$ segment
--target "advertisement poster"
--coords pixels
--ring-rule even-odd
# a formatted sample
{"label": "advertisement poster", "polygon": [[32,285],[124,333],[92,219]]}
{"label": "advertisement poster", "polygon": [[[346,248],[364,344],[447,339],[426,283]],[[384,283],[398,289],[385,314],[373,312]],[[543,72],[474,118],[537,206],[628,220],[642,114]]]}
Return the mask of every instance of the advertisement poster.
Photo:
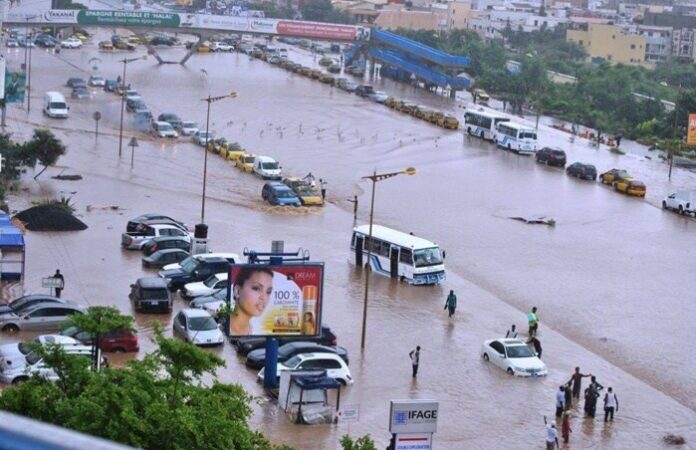
{"label": "advertisement poster", "polygon": [[82,10],[78,14],[77,19],[79,24],[90,25],[119,25],[146,26],[178,28],[180,24],[180,18],[178,13],[138,12],[114,11]]}
{"label": "advertisement poster", "polygon": [[[2,79],[4,79],[6,70],[6,60],[0,54],[0,73],[2,77]],[[5,85],[3,82],[0,86],[0,99],[4,99],[5,95]]]}
{"label": "advertisement poster", "polygon": [[687,145],[692,145],[696,146],[696,114],[689,114],[688,122],[687,141]]}
{"label": "advertisement poster", "polygon": [[5,83],[4,87],[5,101],[7,103],[24,103],[25,87],[25,72],[19,71],[5,70]]}
{"label": "advertisement poster", "polygon": [[230,272],[230,297],[232,309],[229,324],[229,334],[234,337],[249,336],[314,336],[320,333],[321,325],[321,311],[323,291],[323,264],[305,264],[274,266],[258,265],[233,265]]}
{"label": "advertisement poster", "polygon": [[341,40],[355,40],[357,27],[349,25],[342,25],[325,23],[294,21],[286,21],[280,20],[277,25],[277,33],[281,35],[285,35],[301,37],[317,38]]}

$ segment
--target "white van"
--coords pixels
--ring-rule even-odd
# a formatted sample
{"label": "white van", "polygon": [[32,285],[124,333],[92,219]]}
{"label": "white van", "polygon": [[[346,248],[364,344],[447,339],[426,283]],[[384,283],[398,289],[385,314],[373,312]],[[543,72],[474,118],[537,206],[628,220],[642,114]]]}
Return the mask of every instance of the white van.
{"label": "white van", "polygon": [[44,108],[43,110],[46,115],[53,118],[67,118],[69,108],[64,97],[61,93],[53,91],[45,92],[44,103]]}
{"label": "white van", "polygon": [[254,164],[253,172],[258,176],[266,180],[281,180],[282,176],[281,168],[278,162],[272,158],[267,156],[256,156]]}
{"label": "white van", "polygon": [[662,202],[663,209],[668,209],[678,211],[679,214],[692,213],[696,214],[696,192],[681,191],[672,194],[665,198]]}

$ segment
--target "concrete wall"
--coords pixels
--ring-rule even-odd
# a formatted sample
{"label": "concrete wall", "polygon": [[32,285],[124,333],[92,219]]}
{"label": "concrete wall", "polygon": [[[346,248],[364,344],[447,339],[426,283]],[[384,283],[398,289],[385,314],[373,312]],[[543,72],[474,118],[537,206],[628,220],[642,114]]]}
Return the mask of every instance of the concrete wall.
{"label": "concrete wall", "polygon": [[580,29],[568,30],[566,38],[568,42],[574,42],[582,46],[586,51],[590,58],[600,57],[611,63],[640,64],[644,63],[646,41],[643,36],[626,34],[622,29],[614,25],[588,24],[586,30]]}

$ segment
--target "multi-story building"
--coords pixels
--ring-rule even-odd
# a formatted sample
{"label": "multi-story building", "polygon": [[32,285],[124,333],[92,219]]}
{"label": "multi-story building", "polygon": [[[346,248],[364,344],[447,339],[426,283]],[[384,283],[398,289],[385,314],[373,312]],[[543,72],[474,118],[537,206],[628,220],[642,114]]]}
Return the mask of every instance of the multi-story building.
{"label": "multi-story building", "polygon": [[676,58],[687,61],[696,62],[696,30],[688,28],[673,29],[672,38],[672,53]]}
{"label": "multi-story building", "polygon": [[650,26],[642,25],[637,27],[636,33],[639,35],[644,37],[646,41],[645,50],[645,61],[651,63],[656,63],[665,61],[669,56],[671,52],[672,42],[672,28],[668,27]]}
{"label": "multi-story building", "polygon": [[590,59],[601,58],[611,63],[643,64],[645,56],[646,39],[642,36],[629,34],[616,25],[587,23],[576,25],[576,29],[568,29],[566,37],[567,41],[577,43],[585,49]]}

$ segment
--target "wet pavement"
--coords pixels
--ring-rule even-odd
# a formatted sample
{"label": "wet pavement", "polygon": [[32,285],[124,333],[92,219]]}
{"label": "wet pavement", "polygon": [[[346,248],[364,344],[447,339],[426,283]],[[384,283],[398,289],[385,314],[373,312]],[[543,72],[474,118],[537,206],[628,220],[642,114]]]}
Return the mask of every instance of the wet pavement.
{"label": "wet pavement", "polygon": [[[355,385],[343,392],[341,403],[360,405],[359,423],[304,427],[290,424],[274,405],[261,400],[251,423],[272,438],[305,449],[334,449],[341,434],[372,434],[381,446],[386,446],[389,399],[432,398],[440,401],[440,421],[434,444],[441,449],[541,448],[544,438],[543,417],[554,413],[554,393],[577,365],[617,391],[622,406],[613,426],[585,419],[577,407],[570,447],[613,449],[662,448],[662,436],[670,432],[696,441],[696,386],[692,380],[696,362],[687,349],[693,337],[694,249],[696,221],[660,210],[660,200],[671,192],[696,187],[696,174],[677,168],[668,182],[666,166],[655,158],[647,160],[638,146],[626,156],[615,155],[542,125],[539,143],[564,147],[570,158],[595,164],[600,172],[614,167],[627,169],[649,186],[646,200],[626,197],[596,183],[578,181],[559,170],[538,165],[531,158],[515,155],[455,132],[446,131],[323,84],[236,53],[195,55],[186,66],[156,64],[154,58],[128,65],[128,80],[155,113],[173,112],[204,125],[206,96],[238,91],[238,98],[212,104],[211,129],[253,152],[278,158],[287,174],[302,176],[309,172],[328,181],[328,205],[322,209],[268,207],[260,198],[262,182],[210,153],[206,219],[215,251],[269,250],[271,240],[285,239],[286,249],[306,248],[314,259],[327,262],[324,319],[350,353]],[[8,111],[8,129],[16,138],[28,136],[33,126],[51,126],[70,151],[35,183],[28,172],[19,195],[9,198],[13,209],[23,209],[32,200],[70,194],[89,230],[72,233],[29,233],[26,292],[41,292],[40,279],[60,268],[66,279],[65,297],[93,305],[113,305],[132,313],[127,296],[130,282],[149,273],[140,267],[140,253],[120,250],[120,236],[128,219],[144,212],[164,212],[192,224],[199,220],[203,150],[182,138],[175,142],[135,134],[128,114],[122,158],[118,158],[119,97],[95,89],[91,101],[69,100],[71,117],[67,121],[47,120],[40,111],[44,91],[57,90],[70,94],[64,84],[69,76],[88,76],[96,55],[100,74],[113,79],[123,70],[118,60],[146,53],[98,52],[96,45],[104,33],[82,51],[63,50],[59,55],[34,49],[32,113],[13,105]],[[370,186],[359,179],[375,170],[395,170],[416,166],[418,175],[391,179],[377,185],[375,222],[437,241],[447,252],[448,280],[440,287],[414,287],[377,276],[371,281],[367,350],[359,354],[363,276],[350,262],[349,240],[354,222],[348,197],[359,195],[359,223],[367,222]],[[479,359],[481,342],[502,335],[512,322],[525,329],[525,313],[532,305],[539,306],[541,340],[550,375],[544,379],[514,379]],[[462,115],[464,109],[446,99],[388,80],[376,80],[375,88]],[[254,372],[246,369],[229,344],[217,351],[229,362],[220,379],[241,384],[261,396]],[[171,315],[136,315],[143,352],[152,351],[150,320],[158,320],[171,330]],[[423,348],[418,380],[411,380],[408,352],[419,343]],[[525,225],[508,216],[553,216],[556,227]],[[448,289],[456,291],[460,303],[455,319],[449,321],[443,307]],[[82,174],[82,181],[56,181],[49,177],[62,172]],[[133,134],[140,142],[131,171],[128,141]],[[311,54],[292,48],[290,59],[312,63]],[[7,49],[9,65],[23,60],[23,49]],[[100,136],[95,140],[92,112],[101,111]],[[184,49],[166,49],[164,59],[179,59]],[[0,343],[18,338],[2,334]],[[176,309],[186,305],[177,297]]]}

